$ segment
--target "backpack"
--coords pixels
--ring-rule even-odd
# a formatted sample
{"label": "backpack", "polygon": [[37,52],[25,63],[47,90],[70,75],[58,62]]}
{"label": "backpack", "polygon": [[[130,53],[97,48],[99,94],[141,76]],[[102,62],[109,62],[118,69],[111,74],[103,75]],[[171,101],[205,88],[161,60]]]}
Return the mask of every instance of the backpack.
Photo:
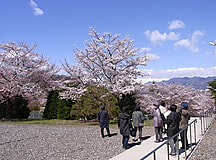
{"label": "backpack", "polygon": [[132,137],[136,137],[136,131],[134,127],[133,127],[131,128],[130,129],[130,134]]}
{"label": "backpack", "polygon": [[163,113],[160,112],[160,115],[163,121],[165,121],[165,117]]}

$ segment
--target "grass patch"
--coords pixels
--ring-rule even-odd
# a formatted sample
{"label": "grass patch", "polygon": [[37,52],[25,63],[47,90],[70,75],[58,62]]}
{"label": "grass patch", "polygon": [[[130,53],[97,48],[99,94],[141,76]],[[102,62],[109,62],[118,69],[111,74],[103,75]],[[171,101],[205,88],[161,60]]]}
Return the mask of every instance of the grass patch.
{"label": "grass patch", "polygon": [[[49,119],[32,120],[27,119],[25,120],[16,120],[4,121],[0,121],[0,123],[5,123],[22,124],[41,124],[58,125],[75,125],[92,126],[99,126],[99,122],[95,121],[87,121],[87,122],[76,120],[63,120],[55,119],[51,119],[47,120]],[[117,121],[115,120],[110,120],[110,127],[113,128],[118,128]],[[152,126],[153,124],[152,120],[145,120],[144,122],[144,126]]]}
{"label": "grass patch", "polygon": [[79,124],[79,121],[77,120],[65,120],[51,119],[47,120],[49,119],[32,120],[27,120],[27,119],[25,120],[15,120],[5,121],[1,121],[1,123],[9,123],[24,124],[46,124],[61,125],[74,125]]}
{"label": "grass patch", "polygon": [[144,126],[153,126],[153,119],[149,120],[145,120],[144,122]]}

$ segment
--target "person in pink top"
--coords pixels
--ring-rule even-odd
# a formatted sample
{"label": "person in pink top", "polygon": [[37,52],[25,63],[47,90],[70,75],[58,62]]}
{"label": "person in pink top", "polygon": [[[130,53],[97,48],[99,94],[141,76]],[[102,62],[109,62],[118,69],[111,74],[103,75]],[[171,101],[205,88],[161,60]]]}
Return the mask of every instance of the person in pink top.
{"label": "person in pink top", "polygon": [[161,115],[161,113],[158,102],[156,102],[152,105],[154,105],[154,109],[153,114],[154,118],[153,119],[153,123],[155,128],[155,132],[156,138],[155,143],[161,142],[163,141],[162,136],[163,125],[163,121]]}

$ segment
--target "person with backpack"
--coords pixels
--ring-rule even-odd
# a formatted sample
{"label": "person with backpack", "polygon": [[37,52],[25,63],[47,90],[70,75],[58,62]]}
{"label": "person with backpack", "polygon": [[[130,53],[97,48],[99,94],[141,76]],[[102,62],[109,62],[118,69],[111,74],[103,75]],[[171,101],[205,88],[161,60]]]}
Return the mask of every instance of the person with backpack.
{"label": "person with backpack", "polygon": [[138,142],[141,142],[142,138],[142,129],[144,125],[143,122],[144,124],[144,116],[142,112],[140,110],[140,106],[137,105],[135,108],[135,110],[132,114],[133,125],[135,129],[135,132],[139,131],[138,132],[138,138],[134,138],[134,141],[138,140]]}

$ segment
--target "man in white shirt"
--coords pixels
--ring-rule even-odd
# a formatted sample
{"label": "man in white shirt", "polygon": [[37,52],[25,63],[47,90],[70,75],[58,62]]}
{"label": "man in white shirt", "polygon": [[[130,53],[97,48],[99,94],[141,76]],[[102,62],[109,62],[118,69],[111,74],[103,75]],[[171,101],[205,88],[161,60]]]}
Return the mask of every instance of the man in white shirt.
{"label": "man in white shirt", "polygon": [[[159,108],[162,114],[164,115],[167,110],[166,107],[165,101],[163,100],[161,100]],[[163,131],[161,132],[165,133],[165,123],[163,123]]]}

